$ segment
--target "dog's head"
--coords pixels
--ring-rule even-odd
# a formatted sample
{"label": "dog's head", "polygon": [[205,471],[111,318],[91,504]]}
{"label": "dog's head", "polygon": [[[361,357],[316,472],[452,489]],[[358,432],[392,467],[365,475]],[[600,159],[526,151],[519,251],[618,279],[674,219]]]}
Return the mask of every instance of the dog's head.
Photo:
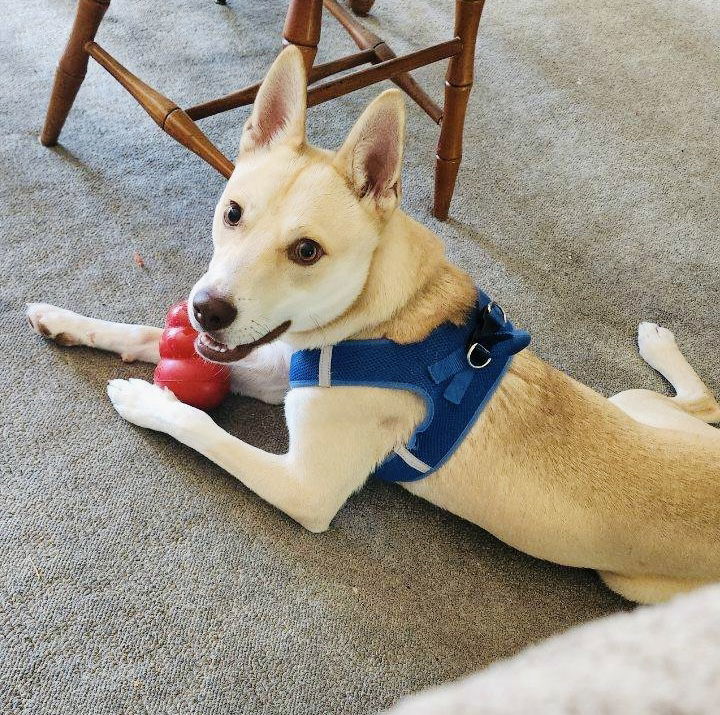
{"label": "dog's head", "polygon": [[208,359],[226,362],[241,359],[258,343],[271,341],[286,331],[301,332],[317,329],[345,313],[361,294],[384,226],[398,205],[404,132],[404,106],[401,92],[394,90],[385,91],[367,107],[341,148],[335,154],[309,146],[305,134],[307,84],[301,51],[291,45],[277,57],[259,91],[250,117],[244,127],[237,162],[216,209],[213,224],[214,253],[207,271],[192,289],[189,303],[192,322],[202,333],[197,349]]}

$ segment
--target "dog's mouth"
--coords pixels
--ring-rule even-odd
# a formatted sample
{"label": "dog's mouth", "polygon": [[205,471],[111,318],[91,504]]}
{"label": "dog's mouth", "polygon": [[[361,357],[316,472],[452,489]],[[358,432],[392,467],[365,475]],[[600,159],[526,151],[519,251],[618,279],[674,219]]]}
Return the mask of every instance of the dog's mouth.
{"label": "dog's mouth", "polygon": [[204,332],[200,333],[195,342],[195,349],[205,359],[213,362],[228,363],[239,361],[249,355],[252,350],[261,345],[274,341],[288,329],[291,321],[286,321],[262,337],[252,342],[231,347],[215,339],[211,334]]}

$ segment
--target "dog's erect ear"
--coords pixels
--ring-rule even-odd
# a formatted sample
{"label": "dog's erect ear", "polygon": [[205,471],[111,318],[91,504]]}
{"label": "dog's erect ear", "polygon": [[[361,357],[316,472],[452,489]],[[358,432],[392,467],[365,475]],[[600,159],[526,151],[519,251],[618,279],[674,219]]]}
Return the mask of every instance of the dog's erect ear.
{"label": "dog's erect ear", "polygon": [[342,147],[337,153],[333,163],[346,177],[352,189],[360,199],[371,201],[377,211],[382,214],[387,214],[397,206],[400,195],[400,178],[404,143],[405,121],[404,99],[401,91],[393,89],[384,92],[369,105],[354,126]]}
{"label": "dog's erect ear", "polygon": [[305,140],[305,124],[307,93],[307,83],[304,63],[300,49],[290,44],[278,55],[262,83],[255,100],[252,113],[244,127],[240,145],[240,153],[270,145],[276,142],[287,142],[300,146]]}

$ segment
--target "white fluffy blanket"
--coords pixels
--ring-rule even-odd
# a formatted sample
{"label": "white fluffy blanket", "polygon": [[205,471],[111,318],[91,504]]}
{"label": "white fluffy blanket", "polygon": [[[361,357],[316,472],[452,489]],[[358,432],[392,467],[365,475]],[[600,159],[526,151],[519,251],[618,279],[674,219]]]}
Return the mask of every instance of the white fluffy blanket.
{"label": "white fluffy blanket", "polygon": [[529,713],[572,715],[626,714],[639,715],[718,715],[720,711],[720,585],[715,585],[676,599],[664,605],[639,608],[633,612],[614,615],[577,628],[527,649],[511,659],[501,661],[466,679],[404,699],[387,715],[515,715]]}

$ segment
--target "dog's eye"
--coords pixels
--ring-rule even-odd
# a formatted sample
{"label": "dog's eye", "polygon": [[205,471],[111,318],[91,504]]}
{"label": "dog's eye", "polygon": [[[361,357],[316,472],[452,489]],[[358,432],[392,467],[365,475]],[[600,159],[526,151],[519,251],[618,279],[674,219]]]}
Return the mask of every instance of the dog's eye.
{"label": "dog's eye", "polygon": [[236,202],[232,201],[225,210],[223,216],[224,223],[229,226],[237,226],[242,218],[242,209]]}
{"label": "dog's eye", "polygon": [[298,264],[307,266],[316,263],[325,253],[321,246],[313,240],[306,238],[302,238],[291,244],[288,250],[288,255],[291,260]]}

